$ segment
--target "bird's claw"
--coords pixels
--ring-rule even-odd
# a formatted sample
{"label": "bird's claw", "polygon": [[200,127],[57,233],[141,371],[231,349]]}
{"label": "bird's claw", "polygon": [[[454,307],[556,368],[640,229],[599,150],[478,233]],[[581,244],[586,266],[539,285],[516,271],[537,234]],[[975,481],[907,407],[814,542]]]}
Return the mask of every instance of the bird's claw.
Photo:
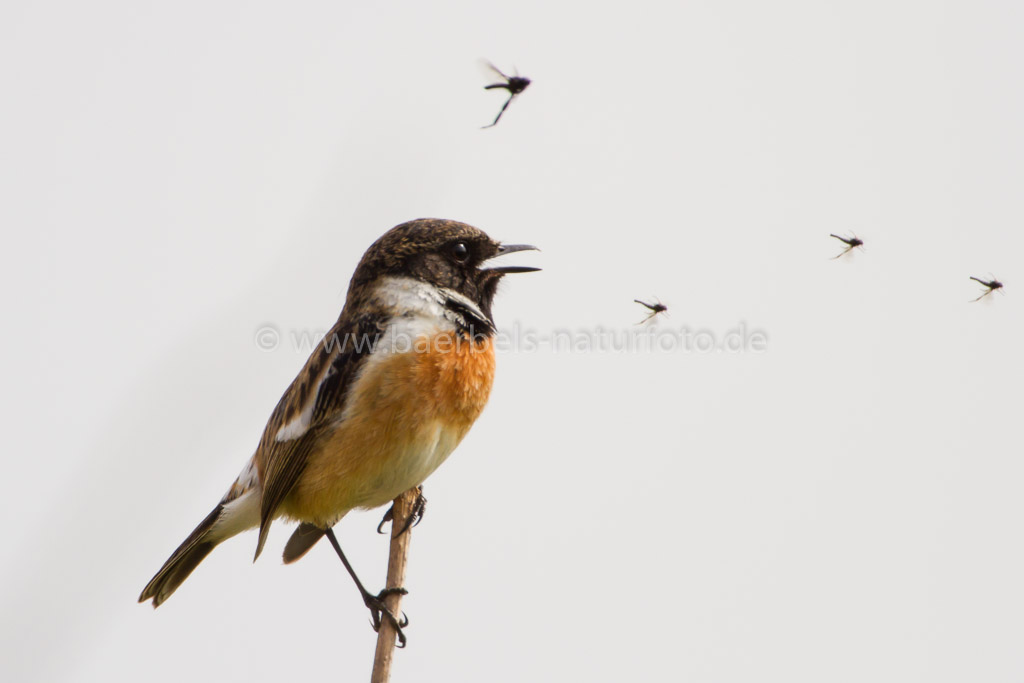
{"label": "bird's claw", "polygon": [[371,624],[374,631],[378,632],[385,619],[395,631],[398,641],[397,647],[404,648],[406,644],[406,637],[403,630],[410,623],[404,611],[400,619],[394,615],[384,602],[384,598],[390,595],[405,595],[409,592],[403,587],[384,588],[375,596],[368,593],[364,596],[364,602],[371,613]]}
{"label": "bird's claw", "polygon": [[[417,487],[417,497],[413,504],[412,510],[401,530],[396,537],[400,537],[412,527],[418,525],[424,516],[426,507],[427,500],[424,495],[421,487]],[[393,522],[394,518],[394,506],[393,504],[384,515],[377,528],[379,534],[387,534],[382,529],[387,522]]]}

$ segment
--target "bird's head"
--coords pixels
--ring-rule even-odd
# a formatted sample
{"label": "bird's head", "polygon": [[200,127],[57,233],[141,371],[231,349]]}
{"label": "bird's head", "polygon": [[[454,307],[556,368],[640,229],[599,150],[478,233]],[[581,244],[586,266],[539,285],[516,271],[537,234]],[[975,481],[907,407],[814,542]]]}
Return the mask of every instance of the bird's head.
{"label": "bird's head", "polygon": [[489,264],[492,258],[519,251],[538,249],[530,245],[505,245],[494,240],[481,230],[463,223],[441,219],[418,219],[394,227],[377,240],[365,253],[352,278],[349,295],[382,277],[391,276],[402,276],[416,279],[444,290],[454,291],[475,303],[487,317],[491,318],[491,306],[499,281],[507,274],[537,271],[536,267]]}

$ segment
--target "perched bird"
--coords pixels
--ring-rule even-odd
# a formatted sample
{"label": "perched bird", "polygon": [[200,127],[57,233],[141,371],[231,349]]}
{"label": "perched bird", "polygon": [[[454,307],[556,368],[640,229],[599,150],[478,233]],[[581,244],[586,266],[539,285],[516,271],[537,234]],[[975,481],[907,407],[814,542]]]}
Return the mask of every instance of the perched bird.
{"label": "perched bird", "polygon": [[839,240],[848,246],[837,256],[831,258],[837,259],[846,254],[855,248],[864,246],[864,242],[854,234],[852,237],[847,238],[834,234],[830,234],[830,236]]}
{"label": "perched bird", "polygon": [[493,339],[496,330],[491,310],[498,283],[507,274],[539,270],[533,267],[489,265],[491,258],[536,247],[500,244],[472,226],[450,220],[420,219],[399,225],[383,235],[365,253],[354,272],[340,317],[283,395],[267,423],[255,453],[219,503],[175,551],[140,594],[139,602],[151,600],[155,608],[165,601],[218,544],[247,529],[259,527],[255,558],[262,552],[272,521],[278,517],[301,522],[285,547],[284,562],[295,562],[326,534],[355,581],[377,629],[384,618],[394,625],[403,645],[402,622],[387,609],[381,599],[396,588],[373,595],[363,587],[338,544],[331,528],[351,510],[380,507],[422,482],[450,455],[471,427],[489,398],[495,366]]}
{"label": "perched bird", "polygon": [[498,89],[505,89],[510,93],[508,98],[492,123],[482,127],[484,129],[495,126],[513,99],[525,90],[531,83],[530,79],[516,75],[511,77],[506,75],[489,62],[484,62],[485,66],[490,70],[500,76],[503,82],[491,84],[484,87],[485,90]]}
{"label": "perched bird", "polygon": [[662,313],[667,314],[668,307],[660,302],[656,300],[656,303],[650,304],[634,298],[634,302],[635,302],[649,309],[649,314],[641,321],[637,323],[639,325],[647,322],[651,320],[656,316]]}
{"label": "perched bird", "polygon": [[973,302],[977,301],[997,290],[1001,290],[1004,285],[997,279],[993,277],[989,282],[970,275],[970,279],[979,282],[987,288],[982,294],[972,301]]}

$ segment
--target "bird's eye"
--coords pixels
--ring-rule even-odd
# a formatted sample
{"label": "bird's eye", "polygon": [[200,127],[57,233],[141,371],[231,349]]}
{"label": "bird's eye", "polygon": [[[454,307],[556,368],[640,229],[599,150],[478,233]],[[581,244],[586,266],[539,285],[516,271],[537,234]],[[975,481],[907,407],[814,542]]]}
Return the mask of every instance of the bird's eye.
{"label": "bird's eye", "polygon": [[457,242],[452,246],[451,251],[452,255],[455,260],[460,263],[464,263],[469,260],[470,253],[467,245],[463,242]]}

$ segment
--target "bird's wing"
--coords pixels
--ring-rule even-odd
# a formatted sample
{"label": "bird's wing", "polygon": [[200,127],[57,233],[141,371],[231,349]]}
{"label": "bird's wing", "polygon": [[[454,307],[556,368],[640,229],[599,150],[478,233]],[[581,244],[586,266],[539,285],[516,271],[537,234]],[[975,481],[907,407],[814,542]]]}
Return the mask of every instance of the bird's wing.
{"label": "bird's wing", "polygon": [[261,553],[276,511],[302,474],[319,438],[342,413],[348,392],[362,366],[362,362],[373,350],[384,328],[384,319],[377,315],[365,315],[349,321],[343,315],[312,354],[301,371],[283,395],[268,422],[255,456],[262,486],[260,529],[256,557]]}

